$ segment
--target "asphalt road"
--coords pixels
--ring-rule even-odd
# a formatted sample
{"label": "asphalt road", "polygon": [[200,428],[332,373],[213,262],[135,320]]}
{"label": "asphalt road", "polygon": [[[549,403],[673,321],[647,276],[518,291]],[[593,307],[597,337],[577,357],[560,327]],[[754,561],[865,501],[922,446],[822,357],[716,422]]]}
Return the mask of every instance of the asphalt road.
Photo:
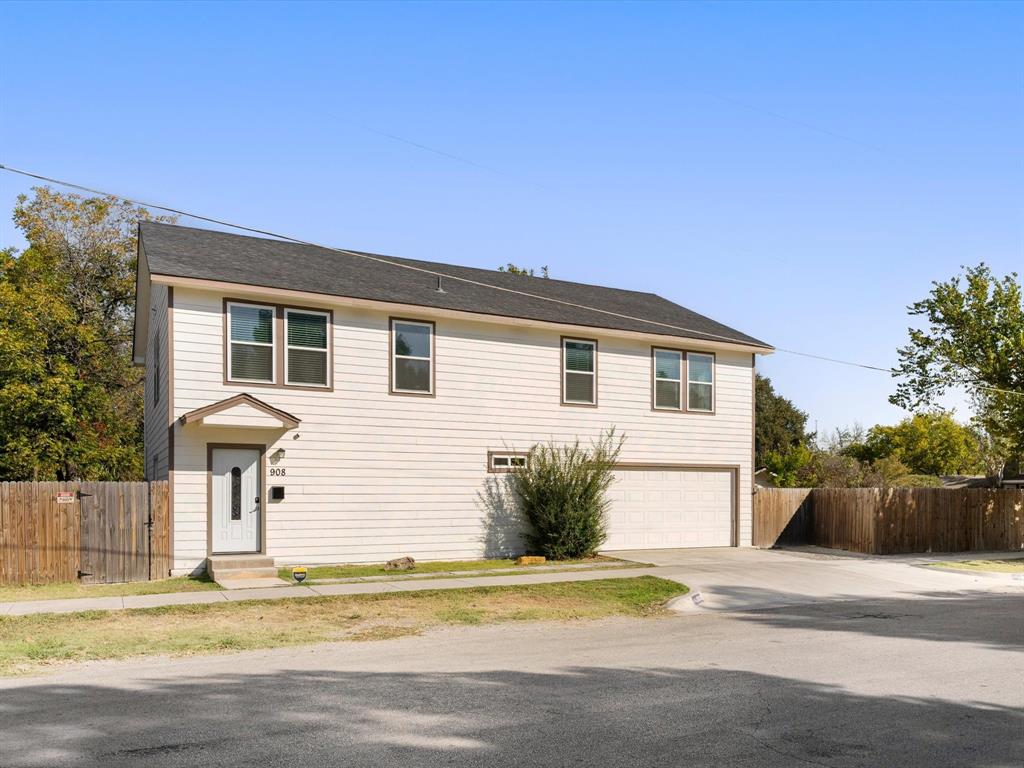
{"label": "asphalt road", "polygon": [[1024,759],[1024,598],[1020,594],[972,594],[792,605],[757,611],[677,615],[670,618],[547,625],[535,624],[456,629],[385,642],[351,643],[191,659],[88,664],[48,676],[0,682],[0,766],[413,766],[900,766],[1022,766]]}

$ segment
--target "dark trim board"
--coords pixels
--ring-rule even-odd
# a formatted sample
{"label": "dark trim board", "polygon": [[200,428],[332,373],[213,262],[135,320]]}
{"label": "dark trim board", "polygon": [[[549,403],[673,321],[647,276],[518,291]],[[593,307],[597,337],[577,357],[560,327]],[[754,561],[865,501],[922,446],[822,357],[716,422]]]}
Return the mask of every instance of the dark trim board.
{"label": "dark trim board", "polygon": [[755,475],[757,471],[756,460],[756,426],[757,422],[756,403],[756,380],[757,376],[756,363],[756,355],[752,352],[751,357],[751,446],[750,481],[750,492],[752,497],[757,491],[757,485],[755,481]]}
{"label": "dark trim board", "polygon": [[732,498],[730,546],[739,547],[740,507],[739,499],[741,466],[736,464],[708,465],[649,462],[617,462],[615,469],[657,471],[664,470],[687,471],[727,471],[731,472]]}
{"label": "dark trim board", "polygon": [[213,512],[212,461],[214,449],[244,449],[257,450],[259,454],[258,465],[260,496],[259,545],[258,554],[266,555],[266,536],[267,490],[265,464],[266,445],[262,444],[218,443],[207,443],[206,460],[206,497],[207,533],[206,551],[208,557],[214,554],[212,550],[212,518]]}
{"label": "dark trim board", "polygon": [[171,556],[171,568],[174,568],[174,543],[175,521],[174,493],[175,441],[174,396],[174,327],[173,323],[174,297],[174,286],[168,286],[167,311],[167,338],[166,342],[167,356],[167,370],[168,382],[165,388],[168,399],[168,430],[167,443],[168,491],[169,537],[169,544]]}

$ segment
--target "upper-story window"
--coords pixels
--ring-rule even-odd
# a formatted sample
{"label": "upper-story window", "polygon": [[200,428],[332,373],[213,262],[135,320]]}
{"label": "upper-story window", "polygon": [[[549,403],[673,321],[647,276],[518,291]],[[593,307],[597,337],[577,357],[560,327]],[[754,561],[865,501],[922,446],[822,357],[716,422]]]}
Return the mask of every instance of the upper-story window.
{"label": "upper-story window", "polygon": [[653,408],[660,410],[683,410],[682,387],[683,353],[677,350],[654,348],[653,353],[653,369],[654,373],[653,396]]}
{"label": "upper-story window", "polygon": [[562,338],[562,403],[568,405],[597,405],[597,342],[593,340]]}
{"label": "upper-story window", "polygon": [[391,392],[397,394],[434,395],[434,326],[432,322],[391,319]]}
{"label": "upper-story window", "polygon": [[229,328],[227,358],[227,377],[229,381],[267,383],[275,383],[275,307],[269,306],[228,302],[227,309]]}
{"label": "upper-story window", "polygon": [[712,413],[715,407],[715,375],[714,370],[715,356],[711,354],[687,352],[687,411]]}
{"label": "upper-story window", "polygon": [[279,387],[295,387],[332,389],[332,316],[331,311],[225,300],[226,331],[225,356],[225,381]]}
{"label": "upper-story window", "polygon": [[327,387],[329,383],[329,315],[325,312],[307,310],[285,309],[284,314],[286,347],[285,362],[285,382],[290,385],[314,386]]}

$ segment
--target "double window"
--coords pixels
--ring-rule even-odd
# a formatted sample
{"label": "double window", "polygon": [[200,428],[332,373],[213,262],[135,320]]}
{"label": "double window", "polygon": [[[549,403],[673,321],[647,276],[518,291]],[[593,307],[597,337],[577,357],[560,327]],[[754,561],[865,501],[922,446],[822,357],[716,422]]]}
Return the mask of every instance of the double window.
{"label": "double window", "polygon": [[563,337],[562,342],[562,402],[566,405],[597,405],[597,344],[596,340],[578,339]]}
{"label": "double window", "polygon": [[330,365],[331,317],[330,312],[228,301],[225,308],[227,320],[226,379],[230,382],[249,383],[265,385],[330,388]]}
{"label": "double window", "polygon": [[395,394],[425,395],[429,396],[434,394],[434,344],[435,328],[432,322],[397,319],[392,317],[390,330],[391,342],[391,364],[390,391]]}
{"label": "double window", "polygon": [[714,412],[714,355],[661,348],[652,348],[653,364],[653,409],[664,410],[709,413]]}

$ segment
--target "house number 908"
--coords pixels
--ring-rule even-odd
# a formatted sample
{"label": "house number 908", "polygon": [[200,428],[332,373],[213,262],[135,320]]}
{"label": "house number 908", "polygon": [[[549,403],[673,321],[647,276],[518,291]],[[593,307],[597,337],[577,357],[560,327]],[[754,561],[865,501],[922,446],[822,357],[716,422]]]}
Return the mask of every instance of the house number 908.
{"label": "house number 908", "polygon": [[271,467],[269,471],[270,476],[286,476],[286,468],[278,467]]}

